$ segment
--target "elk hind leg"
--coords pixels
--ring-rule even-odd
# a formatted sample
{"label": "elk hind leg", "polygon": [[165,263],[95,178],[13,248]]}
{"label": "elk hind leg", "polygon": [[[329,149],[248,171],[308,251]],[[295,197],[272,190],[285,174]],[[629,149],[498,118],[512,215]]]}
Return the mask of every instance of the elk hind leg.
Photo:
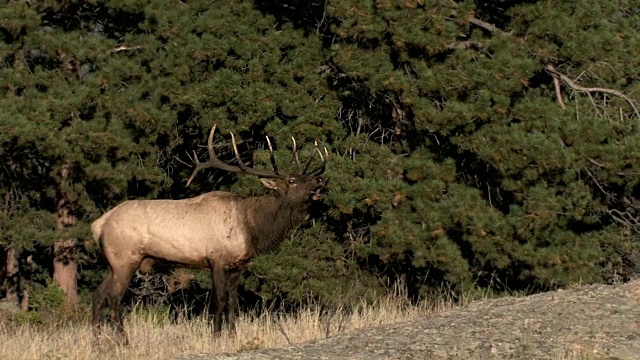
{"label": "elk hind leg", "polygon": [[103,313],[104,309],[108,302],[108,295],[109,289],[112,285],[113,277],[113,271],[109,267],[108,272],[103,281],[94,292],[92,298],[92,312],[93,322],[94,326],[98,326],[106,321],[106,319]]}
{"label": "elk hind leg", "polygon": [[109,309],[109,317],[112,324],[120,335],[125,335],[123,322],[121,301],[132,279],[135,272],[140,264],[140,260],[127,264],[123,264],[117,267],[114,267],[112,284],[109,288],[109,291],[107,297],[107,302]]}

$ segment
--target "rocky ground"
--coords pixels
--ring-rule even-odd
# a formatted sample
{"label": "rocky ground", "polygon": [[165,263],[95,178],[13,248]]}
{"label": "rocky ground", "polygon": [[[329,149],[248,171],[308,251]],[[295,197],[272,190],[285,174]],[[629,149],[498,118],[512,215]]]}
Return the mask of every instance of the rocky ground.
{"label": "rocky ground", "polygon": [[224,359],[365,359],[369,360],[386,359],[564,359],[573,354],[580,354],[579,359],[640,359],[640,279],[629,283],[617,285],[592,285],[540,294],[526,297],[512,297],[479,301],[463,307],[406,322],[381,327],[362,329],[321,340],[277,349],[266,349],[226,355],[191,355],[180,358],[184,360]]}

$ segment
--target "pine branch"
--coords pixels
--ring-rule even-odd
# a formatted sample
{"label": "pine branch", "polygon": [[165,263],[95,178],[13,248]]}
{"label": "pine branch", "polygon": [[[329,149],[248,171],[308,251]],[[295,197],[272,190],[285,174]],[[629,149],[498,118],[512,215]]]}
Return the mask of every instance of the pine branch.
{"label": "pine branch", "polygon": [[455,42],[447,45],[446,48],[450,50],[461,49],[465,49],[474,47],[477,48],[482,48],[483,46],[482,42],[472,40],[469,40],[465,41]]}
{"label": "pine branch", "polygon": [[579,92],[585,92],[590,94],[594,92],[598,92],[610,94],[621,98],[628,102],[633,109],[635,113],[636,117],[640,118],[640,113],[637,108],[633,100],[620,91],[614,89],[594,87],[584,87],[577,84],[564,74],[559,72],[555,69],[553,65],[549,64],[546,66],[546,70],[560,79],[568,86],[572,89]]}

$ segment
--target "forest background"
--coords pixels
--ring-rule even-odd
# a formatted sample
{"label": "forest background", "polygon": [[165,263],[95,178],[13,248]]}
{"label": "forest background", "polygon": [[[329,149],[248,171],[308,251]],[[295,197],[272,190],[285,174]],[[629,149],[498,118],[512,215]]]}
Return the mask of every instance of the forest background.
{"label": "forest background", "polygon": [[[640,115],[636,105],[640,88],[640,4],[637,0],[525,1],[382,0],[266,1],[130,0],[1,1],[0,9],[0,261],[0,299],[34,310],[51,294],[61,294],[69,305],[87,304],[106,267],[89,233],[89,224],[110,208],[127,199],[185,198],[216,189],[251,195],[264,193],[257,179],[209,170],[187,188],[191,149],[202,154],[210,126],[241,135],[245,159],[258,167],[269,165],[264,135],[272,137],[280,162],[289,158],[292,135],[307,148],[316,139],[330,151],[328,192],[323,210],[283,243],[279,251],[255,258],[246,270],[241,284],[242,304],[294,307],[308,301],[349,303],[377,296],[400,282],[412,299],[444,293],[454,298],[464,291],[535,292],[581,283],[626,281],[638,272],[640,224]],[[128,301],[168,302],[172,291],[181,287],[180,299],[199,299],[210,285],[207,274],[194,272],[136,277]],[[221,157],[232,162],[228,137],[218,136],[217,150]]]}

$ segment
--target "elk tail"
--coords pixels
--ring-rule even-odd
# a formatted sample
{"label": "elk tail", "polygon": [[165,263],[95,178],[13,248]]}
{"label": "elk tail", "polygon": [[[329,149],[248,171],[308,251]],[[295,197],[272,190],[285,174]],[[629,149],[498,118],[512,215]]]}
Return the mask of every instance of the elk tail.
{"label": "elk tail", "polygon": [[113,210],[110,210],[92,223],[91,225],[91,229],[94,241],[95,241],[97,245],[101,248],[101,240],[103,229],[103,227],[106,222],[110,217]]}

